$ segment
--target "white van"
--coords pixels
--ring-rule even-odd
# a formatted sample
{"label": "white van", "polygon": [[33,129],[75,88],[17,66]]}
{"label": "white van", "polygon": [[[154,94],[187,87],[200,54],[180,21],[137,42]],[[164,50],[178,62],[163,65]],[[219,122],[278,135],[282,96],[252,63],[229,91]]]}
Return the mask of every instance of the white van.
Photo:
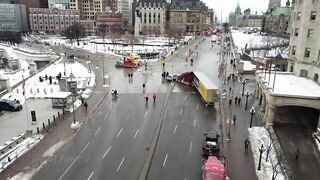
{"label": "white van", "polygon": [[212,43],[216,43],[218,38],[216,35],[213,35],[211,41]]}

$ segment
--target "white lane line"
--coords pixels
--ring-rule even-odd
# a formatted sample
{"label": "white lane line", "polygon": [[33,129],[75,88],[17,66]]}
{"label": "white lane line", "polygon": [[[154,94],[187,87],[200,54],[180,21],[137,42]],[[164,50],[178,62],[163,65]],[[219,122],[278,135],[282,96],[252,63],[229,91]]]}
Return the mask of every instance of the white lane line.
{"label": "white lane line", "polygon": [[197,111],[199,108],[199,104],[197,104]]}
{"label": "white lane line", "polygon": [[119,137],[123,129],[124,128],[121,128],[117,135],[117,137]]}
{"label": "white lane line", "polygon": [[136,133],[135,133],[134,138],[134,140],[139,132],[139,129],[137,129]]}
{"label": "white lane line", "polygon": [[68,171],[77,160],[78,160],[79,156],[79,154],[76,158],[69,166],[60,177],[58,180],[61,180]]}
{"label": "white lane line", "polygon": [[86,146],[82,149],[81,153],[83,153],[90,143],[89,141]]}
{"label": "white lane line", "polygon": [[112,107],[113,101],[112,103],[111,101],[110,106],[110,110]]}
{"label": "white lane line", "polygon": [[117,173],[119,171],[121,167],[123,162],[124,162],[125,158],[124,156],[123,158],[119,165],[117,169]]}
{"label": "white lane line", "polygon": [[187,98],[187,94],[184,99],[186,100]]}
{"label": "white lane line", "polygon": [[165,166],[168,155],[168,153],[167,153],[164,160],[163,164],[163,168]]}
{"label": "white lane line", "polygon": [[129,118],[129,115],[127,115],[126,120],[127,122]]}
{"label": "white lane line", "polygon": [[147,110],[144,115],[144,117],[146,117],[148,112]]}
{"label": "white lane line", "polygon": [[193,125],[195,128],[197,120],[195,118]]}
{"label": "white lane line", "polygon": [[183,109],[181,107],[180,114],[181,117],[182,113]]}
{"label": "white lane line", "polygon": [[192,142],[191,140],[189,151],[191,154],[192,148]]}
{"label": "white lane line", "polygon": [[104,159],[106,155],[107,155],[110,150],[112,146],[110,146],[105,153],[102,158]]}
{"label": "white lane line", "polygon": [[109,112],[105,115],[104,120],[106,120],[108,118]]}
{"label": "white lane line", "polygon": [[94,173],[94,170],[90,175],[87,180],[90,180]]}
{"label": "white lane line", "polygon": [[94,135],[96,136],[100,131],[101,129],[101,125],[96,131]]}
{"label": "white lane line", "polygon": [[176,125],[174,129],[174,135],[176,133],[177,125]]}

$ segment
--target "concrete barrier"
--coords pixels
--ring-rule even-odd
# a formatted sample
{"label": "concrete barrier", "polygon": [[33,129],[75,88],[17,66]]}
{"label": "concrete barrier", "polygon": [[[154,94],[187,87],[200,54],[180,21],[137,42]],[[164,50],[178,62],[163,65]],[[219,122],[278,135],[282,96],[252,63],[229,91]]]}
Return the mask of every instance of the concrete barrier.
{"label": "concrete barrier", "polygon": [[13,138],[11,142],[3,147],[3,148],[0,149],[0,163],[3,159],[7,158],[7,155],[9,155],[5,153],[7,153],[20,143],[24,140],[32,135],[32,131],[27,130],[26,133],[25,133],[21,135],[16,138]]}

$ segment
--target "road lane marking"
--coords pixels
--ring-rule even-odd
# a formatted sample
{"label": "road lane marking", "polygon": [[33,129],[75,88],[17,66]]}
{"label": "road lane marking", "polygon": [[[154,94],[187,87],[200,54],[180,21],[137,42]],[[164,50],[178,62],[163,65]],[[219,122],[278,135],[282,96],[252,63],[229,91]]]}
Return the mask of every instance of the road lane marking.
{"label": "road lane marking", "polygon": [[112,146],[110,146],[105,153],[102,158],[104,159],[106,155],[107,155],[110,150]]}
{"label": "road lane marking", "polygon": [[191,140],[189,151],[191,154],[192,148],[192,142]]}
{"label": "road lane marking", "polygon": [[78,159],[79,158],[79,154],[76,158],[69,166],[65,171],[60,177],[58,180],[61,180],[68,171]]}
{"label": "road lane marking", "polygon": [[139,129],[137,129],[136,133],[135,133],[134,138],[134,140],[139,132]]}
{"label": "road lane marking", "polygon": [[181,107],[180,114],[181,117],[182,113],[183,109]]}
{"label": "road lane marking", "polygon": [[184,99],[186,100],[187,98],[187,94]]}
{"label": "road lane marking", "polygon": [[148,112],[147,110],[144,115],[144,117],[146,117]]}
{"label": "road lane marking", "polygon": [[124,156],[123,158],[119,165],[117,169],[117,173],[119,171],[121,167],[123,162],[124,162],[125,158]]}
{"label": "road lane marking", "polygon": [[109,109],[110,108],[111,110],[112,107],[113,101],[112,103],[111,101]]}
{"label": "road lane marking", "polygon": [[94,135],[96,136],[100,131],[101,129],[101,125],[96,131]]}
{"label": "road lane marking", "polygon": [[117,135],[117,137],[119,137],[123,129],[124,128],[121,128]]}
{"label": "road lane marking", "polygon": [[90,143],[89,141],[86,146],[82,149],[81,153],[83,153]]}
{"label": "road lane marking", "polygon": [[94,173],[94,170],[90,175],[87,180],[90,180]]}
{"label": "road lane marking", "polygon": [[164,160],[163,164],[163,168],[165,166],[168,155],[168,153],[167,153]]}
{"label": "road lane marking", "polygon": [[176,125],[174,129],[174,135],[176,133],[177,125]]}
{"label": "road lane marking", "polygon": [[109,112],[105,115],[104,120],[106,120],[108,118]]}
{"label": "road lane marking", "polygon": [[197,120],[195,118],[193,125],[195,128]]}
{"label": "road lane marking", "polygon": [[199,104],[197,104],[197,111],[199,108]]}
{"label": "road lane marking", "polygon": [[129,118],[129,115],[127,115],[126,120],[127,122]]}

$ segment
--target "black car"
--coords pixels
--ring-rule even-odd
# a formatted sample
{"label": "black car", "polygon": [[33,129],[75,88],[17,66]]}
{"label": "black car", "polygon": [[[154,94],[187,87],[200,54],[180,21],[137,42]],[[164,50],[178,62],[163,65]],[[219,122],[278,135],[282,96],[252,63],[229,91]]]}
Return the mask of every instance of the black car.
{"label": "black car", "polygon": [[219,139],[220,135],[215,131],[209,131],[205,133],[204,132],[205,138],[206,136],[205,142],[203,146],[203,151],[204,155],[210,156],[214,155],[218,155],[220,150],[219,141]]}
{"label": "black car", "polygon": [[14,111],[20,111],[22,109],[22,105],[19,103],[15,101],[9,100],[0,100],[0,108],[1,110]]}

